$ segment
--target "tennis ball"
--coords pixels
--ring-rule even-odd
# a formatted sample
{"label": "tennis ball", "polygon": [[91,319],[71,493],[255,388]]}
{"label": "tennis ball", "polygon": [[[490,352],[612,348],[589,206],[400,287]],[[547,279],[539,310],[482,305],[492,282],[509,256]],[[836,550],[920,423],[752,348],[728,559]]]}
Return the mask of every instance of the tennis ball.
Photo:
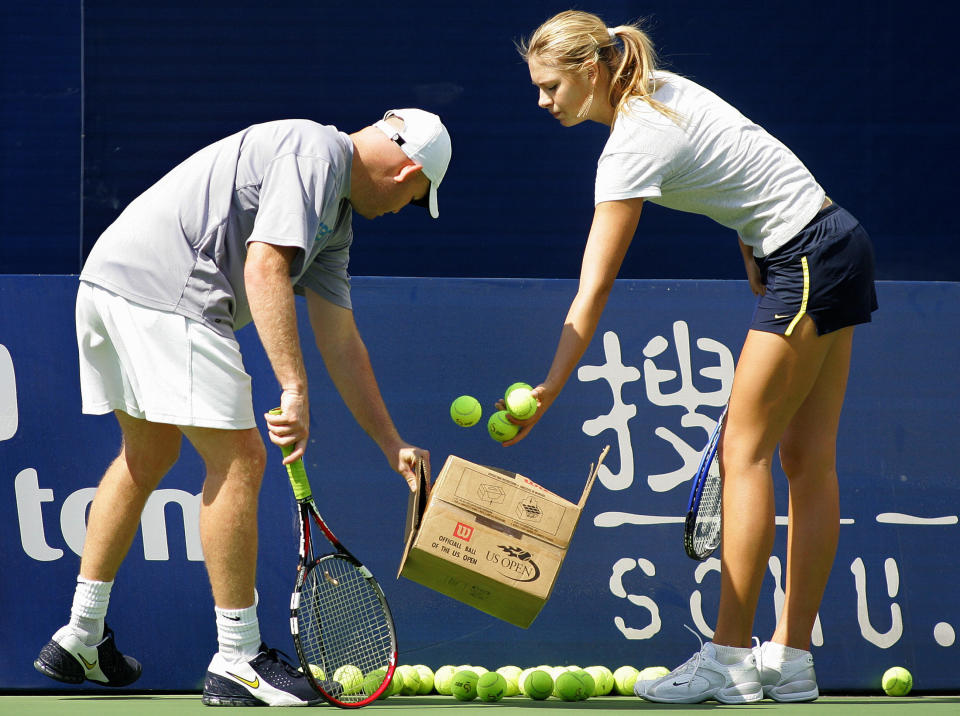
{"label": "tennis ball", "polygon": [[505,677],[497,671],[489,671],[479,677],[476,686],[477,697],[482,701],[489,702],[496,702],[502,700],[506,693],[507,689],[507,683]]}
{"label": "tennis ball", "polygon": [[468,669],[464,669],[455,673],[451,686],[451,693],[457,700],[466,701],[473,701],[477,696],[477,692],[476,688],[478,680],[477,674],[473,671]]}
{"label": "tennis ball", "polygon": [[557,696],[565,701],[577,701],[586,698],[584,691],[584,685],[576,672],[570,671],[565,671],[558,676],[555,683],[555,691]]}
{"label": "tennis ball", "polygon": [[533,700],[543,700],[549,697],[553,690],[554,684],[553,679],[549,673],[541,669],[533,669],[526,677],[524,681],[524,693]]}
{"label": "tennis ball", "polygon": [[456,424],[462,427],[467,428],[478,423],[483,414],[483,410],[480,406],[480,401],[475,398],[471,395],[462,395],[450,404],[450,416]]}
{"label": "tennis ball", "polygon": [[[378,689],[387,675],[387,669],[375,669],[363,678],[363,692],[368,696],[372,695]],[[390,694],[390,688],[389,686],[376,698],[385,700]]]}
{"label": "tennis ball", "polygon": [[[371,695],[377,691],[386,676],[386,669],[376,669],[367,674],[363,681],[363,690],[366,695]],[[388,686],[377,699],[383,699],[390,695],[392,686]]]}
{"label": "tennis ball", "polygon": [[584,698],[590,698],[596,694],[596,682],[590,673],[584,669],[578,669],[573,672],[579,677],[583,685],[584,691]]}
{"label": "tennis ball", "polygon": [[882,687],[885,693],[890,696],[905,696],[911,691],[913,684],[913,678],[910,672],[906,668],[897,666],[890,668],[883,674],[882,681]]}
{"label": "tennis ball", "polygon": [[515,382],[509,386],[506,390],[504,394],[504,400],[506,401],[514,390],[518,388],[522,388],[528,390],[532,390],[532,386],[524,382]]}
{"label": "tennis ball", "polygon": [[388,696],[400,695],[404,686],[404,682],[402,674],[399,671],[399,667],[396,667],[394,671],[388,692]]}
{"label": "tennis ball", "polygon": [[403,667],[402,675],[403,679],[403,686],[400,694],[406,696],[417,695],[420,687],[420,676],[418,671],[412,666],[407,665]]}
{"label": "tennis ball", "polygon": [[478,678],[484,674],[488,673],[488,669],[482,666],[471,665],[467,668],[477,674]]}
{"label": "tennis ball", "polygon": [[419,688],[417,693],[420,695],[430,694],[434,690],[435,674],[427,665],[419,664],[413,667],[418,673],[420,680]]}
{"label": "tennis ball", "polygon": [[509,422],[507,419],[508,412],[504,409],[493,414],[488,421],[488,432],[493,439],[499,442],[503,442],[512,439],[519,431],[519,426]]}
{"label": "tennis ball", "polygon": [[633,688],[639,674],[639,670],[632,666],[625,665],[620,667],[613,672],[614,681],[616,690],[619,695],[631,695],[633,692]]}
{"label": "tennis ball", "polygon": [[499,667],[496,671],[504,677],[507,684],[506,697],[516,696],[520,692],[519,682],[519,678],[522,671],[519,667],[511,665]]}
{"label": "tennis ball", "polygon": [[585,671],[591,675],[595,682],[594,696],[604,696],[609,694],[614,685],[612,673],[607,667],[601,665],[585,667]]}
{"label": "tennis ball", "polygon": [[663,666],[655,666],[651,667],[647,667],[641,670],[640,671],[635,681],[654,681],[663,677],[670,673],[670,669]]}
{"label": "tennis ball", "polygon": [[506,408],[515,418],[523,420],[530,418],[536,413],[538,406],[536,399],[528,388],[519,387],[512,390],[505,400]]}
{"label": "tennis ball", "polygon": [[525,686],[525,681],[529,674],[536,670],[536,667],[529,667],[522,670],[518,676],[518,683],[519,693],[522,695],[526,695]]}
{"label": "tennis ball", "polygon": [[[316,664],[311,664],[309,665],[311,673],[316,680],[320,681],[326,679],[325,673],[323,669],[320,665]],[[298,670],[302,672],[303,671],[302,667],[298,667]]]}
{"label": "tennis ball", "polygon": [[360,691],[362,687],[364,678],[362,671],[355,666],[349,664],[340,667],[334,672],[333,679],[341,684],[345,695],[351,695]]}
{"label": "tennis ball", "polygon": [[451,665],[444,665],[437,669],[434,676],[434,687],[437,692],[442,695],[451,695],[451,687],[456,668]]}

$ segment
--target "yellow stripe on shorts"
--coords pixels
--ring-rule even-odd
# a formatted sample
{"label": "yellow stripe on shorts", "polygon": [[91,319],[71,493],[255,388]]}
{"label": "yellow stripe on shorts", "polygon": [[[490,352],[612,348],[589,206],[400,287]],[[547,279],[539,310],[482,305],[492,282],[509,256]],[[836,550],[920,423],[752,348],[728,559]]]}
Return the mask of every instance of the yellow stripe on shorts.
{"label": "yellow stripe on shorts", "polygon": [[792,320],[784,334],[786,336],[790,336],[797,324],[802,318],[805,315],[809,296],[809,269],[806,255],[802,256],[801,261],[803,272],[803,290],[801,303],[799,311]]}

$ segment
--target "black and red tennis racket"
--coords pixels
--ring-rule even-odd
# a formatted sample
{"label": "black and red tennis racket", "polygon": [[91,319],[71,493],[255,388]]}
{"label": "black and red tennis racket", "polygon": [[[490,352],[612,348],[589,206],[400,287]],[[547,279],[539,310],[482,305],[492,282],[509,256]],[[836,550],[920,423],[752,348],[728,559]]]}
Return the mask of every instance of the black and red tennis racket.
{"label": "black and red tennis racket", "polygon": [[[316,506],[302,460],[298,460],[286,466],[298,507],[300,539],[298,572],[291,600],[290,624],[297,654],[303,671],[319,694],[330,704],[347,708],[361,707],[377,700],[391,684],[397,660],[397,641],[391,613],[383,593],[370,571],[342,545],[325,523]],[[335,550],[317,557],[314,540],[317,528],[326,538]],[[283,448],[284,454],[289,454],[291,448]]]}

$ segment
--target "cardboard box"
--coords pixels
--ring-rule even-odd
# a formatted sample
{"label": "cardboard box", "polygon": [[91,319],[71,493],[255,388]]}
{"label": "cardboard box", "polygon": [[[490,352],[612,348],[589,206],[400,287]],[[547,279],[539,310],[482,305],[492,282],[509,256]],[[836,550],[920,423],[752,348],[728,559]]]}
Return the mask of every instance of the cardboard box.
{"label": "cardboard box", "polygon": [[528,628],[549,598],[600,465],[609,450],[607,446],[591,469],[579,503],[572,503],[519,474],[482,466],[450,455],[427,498],[423,473],[419,489],[409,497],[404,554],[397,574],[517,626]]}

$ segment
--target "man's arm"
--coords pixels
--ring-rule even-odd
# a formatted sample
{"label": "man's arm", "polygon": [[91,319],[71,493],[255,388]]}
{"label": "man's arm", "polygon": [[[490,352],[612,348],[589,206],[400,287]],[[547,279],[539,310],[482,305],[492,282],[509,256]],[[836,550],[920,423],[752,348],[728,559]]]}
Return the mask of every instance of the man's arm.
{"label": "man's arm", "polygon": [[280,402],[282,414],[266,416],[271,441],[278,445],[293,445],[293,451],[283,460],[289,464],[302,456],[306,448],[309,431],[309,411],[306,374],[298,334],[295,300],[289,272],[291,262],[297,251],[297,247],[285,247],[254,241],[249,244],[244,270],[245,287],[252,316],[262,344],[282,390]]}
{"label": "man's arm", "polygon": [[413,446],[403,440],[396,429],[381,395],[367,351],[354,320],[352,311],[327,301],[311,290],[307,290],[306,295],[310,320],[315,339],[329,374],[338,391],[357,422],[378,445],[393,468],[405,478],[411,490],[415,489],[417,479],[413,469],[418,458],[424,460],[429,476],[429,452]]}

